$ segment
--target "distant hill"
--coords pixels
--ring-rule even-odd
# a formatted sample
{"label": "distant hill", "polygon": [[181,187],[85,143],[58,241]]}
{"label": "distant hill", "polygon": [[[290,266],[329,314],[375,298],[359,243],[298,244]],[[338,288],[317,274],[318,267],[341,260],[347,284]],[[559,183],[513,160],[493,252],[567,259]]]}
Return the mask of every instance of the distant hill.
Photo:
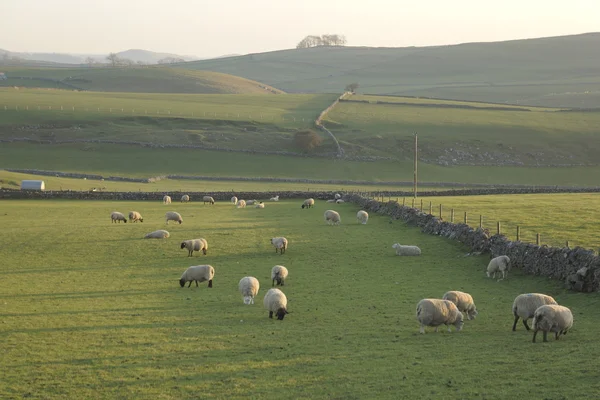
{"label": "distant hill", "polygon": [[161,59],[170,58],[179,58],[188,61],[198,60],[201,58],[194,56],[190,56],[180,55],[169,53],[159,53],[146,50],[135,49],[128,50],[116,53],[119,57],[131,60],[135,62],[142,62],[148,64],[157,64]]}
{"label": "distant hill", "polygon": [[472,43],[444,46],[391,48],[353,47],[322,47],[286,50],[191,62],[179,65],[184,68],[222,72],[260,81],[288,92],[341,92],[349,83],[358,83],[360,93],[431,97],[477,101],[561,107],[600,107],[600,32],[587,34],[487,43]]}
{"label": "distant hill", "polygon": [[[0,65],[5,65],[7,60],[3,60],[3,55],[7,54],[10,60],[12,60],[11,64],[14,65],[16,60],[20,60],[25,61],[24,64],[33,65],[27,61],[48,62],[62,64],[78,65],[87,63],[86,59],[90,57],[99,63],[106,63],[106,56],[109,54],[77,54],[55,53],[21,52],[12,52],[4,49],[0,49]],[[131,49],[116,53],[119,57],[146,64],[157,64],[159,60],[169,57],[182,59],[186,61],[200,60],[200,57],[188,55],[180,55],[169,53],[162,53],[138,49]]]}

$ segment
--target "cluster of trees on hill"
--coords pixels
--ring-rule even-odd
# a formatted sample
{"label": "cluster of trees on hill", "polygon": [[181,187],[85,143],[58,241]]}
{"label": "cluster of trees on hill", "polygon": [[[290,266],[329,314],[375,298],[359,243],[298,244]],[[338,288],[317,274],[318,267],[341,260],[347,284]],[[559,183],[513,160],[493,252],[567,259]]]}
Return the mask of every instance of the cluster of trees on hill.
{"label": "cluster of trees on hill", "polygon": [[[139,66],[148,65],[148,63],[141,61],[136,62],[130,59],[126,58],[120,57],[115,53],[111,53],[105,58],[110,67],[124,67]],[[158,64],[172,64],[176,63],[185,62],[184,58],[170,57],[166,57],[157,61]],[[87,57],[85,61],[89,67],[103,66],[107,65],[102,63],[91,57]]]}
{"label": "cluster of trees on hill", "polygon": [[297,44],[296,48],[298,49],[314,47],[323,46],[342,46],[346,45],[347,41],[344,35],[332,34],[324,34],[320,36],[312,35],[308,35]]}

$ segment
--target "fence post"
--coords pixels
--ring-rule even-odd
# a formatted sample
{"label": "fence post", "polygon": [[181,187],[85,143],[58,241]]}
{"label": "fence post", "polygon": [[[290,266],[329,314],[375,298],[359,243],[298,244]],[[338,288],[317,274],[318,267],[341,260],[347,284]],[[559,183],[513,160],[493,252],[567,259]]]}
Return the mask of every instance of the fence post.
{"label": "fence post", "polygon": [[451,209],[450,222],[453,223],[454,223],[454,208]]}
{"label": "fence post", "polygon": [[468,222],[468,218],[466,210],[464,213],[464,223],[467,224]]}
{"label": "fence post", "polygon": [[404,207],[406,203],[406,199],[404,196],[403,198],[403,205]]}
{"label": "fence post", "polygon": [[421,203],[420,210],[423,211],[423,199],[421,199]]}
{"label": "fence post", "polygon": [[539,247],[541,240],[540,235],[538,232],[536,235],[536,243]]}
{"label": "fence post", "polygon": [[480,213],[479,224],[479,228],[482,228],[483,224],[483,217]]}
{"label": "fence post", "polygon": [[500,235],[501,233],[501,225],[500,221],[497,221],[497,234]]}
{"label": "fence post", "polygon": [[517,226],[516,235],[516,241],[520,241],[520,226]]}
{"label": "fence post", "polygon": [[569,241],[568,239],[566,242],[566,248],[570,248]]}
{"label": "fence post", "polygon": [[442,205],[441,203],[439,206],[439,216],[440,220],[443,220]]}
{"label": "fence post", "polygon": [[415,208],[415,200],[416,199],[412,198],[412,208]]}
{"label": "fence post", "polygon": [[432,201],[430,201],[429,204],[429,214],[432,215]]}

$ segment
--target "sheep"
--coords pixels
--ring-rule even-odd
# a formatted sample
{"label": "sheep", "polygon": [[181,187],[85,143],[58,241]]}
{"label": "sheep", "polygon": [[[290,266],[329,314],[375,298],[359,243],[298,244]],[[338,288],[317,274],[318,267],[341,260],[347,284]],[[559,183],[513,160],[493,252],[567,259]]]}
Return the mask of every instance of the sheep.
{"label": "sheep", "polygon": [[265,295],[263,302],[264,306],[269,312],[269,318],[273,318],[273,312],[276,315],[278,320],[283,320],[286,314],[288,314],[287,307],[287,299],[284,293],[280,289],[276,288],[271,288]]}
{"label": "sheep", "polygon": [[478,314],[474,301],[471,295],[467,293],[459,291],[448,291],[443,295],[442,299],[452,301],[457,307],[459,311],[466,313],[468,320],[474,319]]}
{"label": "sheep", "polygon": [[285,252],[288,246],[288,240],[284,237],[275,237],[270,240],[272,245],[275,247],[276,251],[277,254],[278,250],[279,250],[282,256],[284,252]]}
{"label": "sheep", "polygon": [[256,203],[255,208],[263,209],[265,208],[265,204],[262,202],[261,202],[257,204]]}
{"label": "sheep", "polygon": [[166,204],[171,204],[171,197],[167,195],[166,194],[163,198],[163,204],[168,205]]}
{"label": "sheep", "polygon": [[555,332],[555,340],[559,340],[561,334],[566,335],[568,331],[573,325],[573,316],[571,310],[566,307],[558,305],[542,305],[535,312],[533,320],[533,329],[534,331],[532,343],[536,343],[536,335],[539,330],[543,331],[543,341],[547,343],[547,332]]}
{"label": "sheep", "polygon": [[216,204],[215,203],[215,201],[213,197],[209,196],[203,196],[203,204],[210,203],[212,205]]}
{"label": "sheep", "polygon": [[111,213],[111,223],[119,223],[122,221],[127,224],[127,220],[123,214],[119,212],[115,211]]}
{"label": "sheep", "polygon": [[508,276],[508,272],[510,269],[510,259],[507,255],[503,255],[493,258],[489,263],[487,269],[487,276],[495,279],[497,271],[502,273],[502,279]]}
{"label": "sheep", "polygon": [[165,213],[166,222],[168,226],[169,221],[174,221],[179,223],[180,225],[183,221],[181,216],[179,213],[172,211]]}
{"label": "sheep", "polygon": [[247,200],[246,203],[246,205],[255,205],[257,202],[257,200]]}
{"label": "sheep", "polygon": [[417,256],[421,255],[421,250],[418,246],[412,245],[402,245],[398,243],[396,243],[391,246],[396,250],[396,255],[403,256]]}
{"label": "sheep", "polygon": [[167,238],[171,235],[170,234],[168,231],[164,230],[156,230],[158,231],[151,232],[145,235],[144,238],[147,239],[160,239]]}
{"label": "sheep", "polygon": [[342,196],[340,195],[342,194],[336,193],[334,196],[335,200],[341,199]]}
{"label": "sheep", "polygon": [[286,267],[279,265],[277,265],[273,267],[271,272],[272,286],[275,286],[275,282],[277,282],[277,286],[278,285],[284,286],[285,279],[286,279],[288,275],[288,271]]}
{"label": "sheep", "polygon": [[129,222],[136,222],[138,221],[143,222],[143,219],[140,213],[136,211],[130,211],[128,216],[129,218]]}
{"label": "sheep", "polygon": [[304,201],[301,207],[302,209],[307,208],[309,208],[314,207],[315,201],[313,198],[309,198],[305,200]]}
{"label": "sheep", "polygon": [[337,212],[333,210],[326,210],[324,214],[325,221],[330,225],[339,225],[341,222],[341,218],[338,212]]}
{"label": "sheep", "polygon": [[359,223],[363,224],[367,224],[367,223],[369,216],[367,212],[363,210],[359,210],[361,211],[358,211],[356,217]]}
{"label": "sheep", "polygon": [[234,195],[231,199],[231,203],[235,205],[236,205],[236,204],[238,200],[239,199],[235,196]]}
{"label": "sheep", "polygon": [[464,324],[463,315],[452,301],[440,299],[423,299],[417,304],[416,311],[416,316],[421,325],[420,330],[421,335],[425,333],[424,326],[430,326],[435,327],[435,332],[437,332],[438,326],[444,324],[448,327],[448,332],[451,332],[450,325],[454,325],[457,332],[461,330]]}
{"label": "sheep", "polygon": [[199,265],[197,266],[191,266],[185,270],[179,281],[181,287],[184,287],[186,282],[190,282],[188,287],[191,287],[192,281],[195,281],[198,288],[198,282],[208,281],[208,288],[213,288],[212,284],[214,275],[214,268],[210,265]]}
{"label": "sheep", "polygon": [[244,208],[246,207],[246,203],[245,200],[238,200],[236,204],[236,207],[239,208]]}
{"label": "sheep", "polygon": [[346,202],[342,199],[336,199],[335,202],[336,204],[340,204]]}
{"label": "sheep", "polygon": [[329,199],[325,202],[330,203],[334,203],[337,201],[334,199]]}
{"label": "sheep", "polygon": [[273,197],[272,198],[271,196],[270,201],[275,201],[275,202],[279,201],[279,195]]}
{"label": "sheep", "polygon": [[187,202],[191,201],[190,200],[190,196],[186,194],[181,197],[181,201],[182,203]]}
{"label": "sheep", "polygon": [[180,246],[183,250],[185,247],[188,251],[188,257],[193,256],[193,251],[202,251],[206,256],[208,247],[207,241],[203,238],[197,238],[199,239],[194,239],[183,241]]}
{"label": "sheep", "polygon": [[258,293],[260,286],[259,281],[255,277],[247,276],[240,280],[238,286],[239,290],[243,297],[244,304],[249,305],[254,303],[254,298]]}
{"label": "sheep", "polygon": [[516,326],[519,318],[522,318],[523,324],[527,330],[531,330],[527,323],[527,319],[534,317],[536,311],[540,306],[547,305],[555,305],[558,303],[550,296],[539,293],[527,293],[518,295],[514,300],[512,307],[512,311],[515,318],[512,331],[516,331]]}

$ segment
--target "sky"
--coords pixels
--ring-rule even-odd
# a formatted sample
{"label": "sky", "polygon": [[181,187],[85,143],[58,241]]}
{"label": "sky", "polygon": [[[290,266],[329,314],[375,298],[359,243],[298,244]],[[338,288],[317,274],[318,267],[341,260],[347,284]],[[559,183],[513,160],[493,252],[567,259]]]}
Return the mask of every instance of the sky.
{"label": "sky", "polygon": [[103,54],[131,49],[141,49],[202,57],[214,57],[229,54],[245,54],[293,48],[307,35],[335,34],[345,35],[349,46],[399,47],[436,45],[486,41],[494,41],[573,34],[600,31],[600,0],[504,0],[500,1],[466,0],[228,0],[0,0],[0,49],[16,52],[47,52],[79,54]]}

